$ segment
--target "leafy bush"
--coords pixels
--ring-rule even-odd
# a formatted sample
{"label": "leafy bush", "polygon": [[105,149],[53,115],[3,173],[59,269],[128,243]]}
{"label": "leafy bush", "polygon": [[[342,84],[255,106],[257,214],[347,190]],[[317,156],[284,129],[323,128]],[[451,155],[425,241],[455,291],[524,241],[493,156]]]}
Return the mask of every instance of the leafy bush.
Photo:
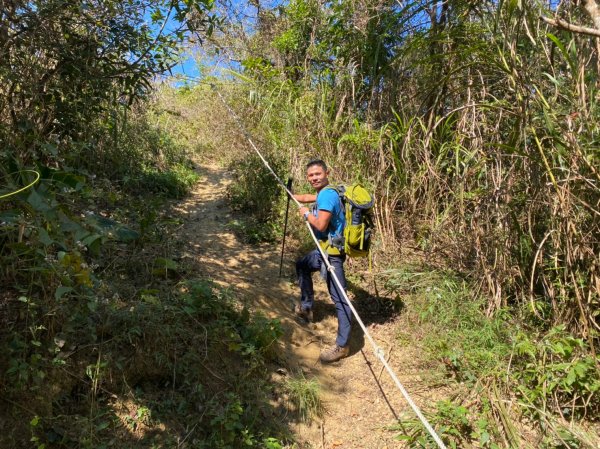
{"label": "leafy bush", "polygon": [[[232,166],[234,181],[227,191],[232,209],[249,214],[250,218],[243,217],[232,223],[235,229],[241,231],[243,236],[249,241],[254,242],[273,240],[280,225],[278,217],[278,213],[282,203],[282,189],[257,155],[253,154],[245,156],[242,160],[235,162]],[[283,159],[270,160],[270,165],[276,173],[282,173]]]}
{"label": "leafy bush", "polygon": [[199,176],[194,170],[183,164],[176,164],[164,171],[159,171],[155,169],[144,171],[138,179],[128,181],[127,184],[136,185],[139,190],[150,192],[163,194],[170,198],[183,198],[198,180]]}
{"label": "leafy bush", "polygon": [[[494,431],[488,421],[483,418],[474,419],[478,416],[464,406],[455,404],[447,400],[437,402],[435,411],[429,414],[427,419],[447,446],[455,449],[469,445],[473,441],[477,441],[479,448],[500,449],[499,445],[492,442],[491,437]],[[410,448],[435,448],[437,444],[418,419],[413,416],[403,416],[400,424],[391,427],[391,430],[402,430],[396,439],[406,442]]]}
{"label": "leafy bush", "polygon": [[600,388],[600,357],[594,357],[584,340],[573,336],[562,325],[551,329],[537,340],[524,333],[518,333],[515,338],[512,374],[519,395],[525,403],[533,407],[524,409],[529,413],[535,415],[550,410],[568,419],[579,419],[588,415],[597,416],[600,411],[600,399],[598,395]]}

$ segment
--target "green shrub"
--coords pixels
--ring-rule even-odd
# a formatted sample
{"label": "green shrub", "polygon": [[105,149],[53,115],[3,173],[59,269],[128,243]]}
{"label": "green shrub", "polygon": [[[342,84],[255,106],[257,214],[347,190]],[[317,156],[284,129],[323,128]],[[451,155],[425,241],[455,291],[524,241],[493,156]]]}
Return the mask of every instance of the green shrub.
{"label": "green shrub", "polygon": [[135,185],[137,189],[149,193],[153,193],[164,194],[166,197],[179,199],[184,197],[191,189],[200,177],[193,169],[183,164],[175,164],[167,170],[161,171],[154,168],[143,171],[139,179],[130,181],[131,184]]}
{"label": "green shrub", "polygon": [[[490,317],[485,314],[485,301],[474,295],[468,283],[453,272],[441,272],[414,265],[388,271],[387,289],[403,298],[408,315],[415,318],[414,332],[420,332],[422,342],[431,357],[443,362],[447,374],[476,393],[478,400],[467,409],[461,403],[460,395],[468,396],[469,391],[459,391],[457,398],[450,402],[438,403],[436,411],[430,414],[430,421],[451,447],[462,447],[477,439],[481,447],[501,447],[493,441],[500,441],[499,429],[493,430],[495,417],[502,416],[505,438],[520,447],[519,435],[511,421],[517,419],[516,415],[527,415],[542,426],[545,434],[543,447],[594,447],[593,439],[573,425],[573,421],[589,416],[598,416],[599,410],[598,391],[600,387],[599,359],[593,355],[585,340],[574,336],[563,326],[557,326],[538,336],[507,310],[503,310]],[[399,438],[408,442],[411,447],[433,447],[434,442],[417,420],[409,421],[408,425],[396,427],[404,431]],[[497,395],[499,387],[516,395],[520,399],[513,410],[503,405]],[[571,422],[557,420],[556,415]],[[517,315],[518,310],[512,309],[512,314]]]}
{"label": "green shrub", "polygon": [[553,328],[537,339],[523,332],[518,333],[515,338],[512,377],[515,381],[517,391],[522,400],[531,407],[525,409],[528,414],[536,415],[550,410],[569,419],[586,417],[586,415],[598,416],[600,409],[600,401],[598,394],[600,387],[600,357],[593,355],[584,339],[573,337],[562,325]]}
{"label": "green shrub", "polygon": [[[249,242],[272,241],[280,227],[279,212],[282,202],[282,189],[257,155],[251,154],[246,156],[241,160],[234,163],[231,168],[233,172],[234,181],[228,190],[228,195],[231,206],[234,210],[246,213],[250,216],[241,217],[232,222],[232,227],[241,233]],[[283,160],[271,158],[270,165],[276,173],[282,173]]]}
{"label": "green shrub", "polygon": [[[124,308],[118,300],[98,303],[91,317],[85,315],[86,304],[70,303],[71,315],[63,317],[57,333],[49,332],[37,313],[29,315],[31,327],[27,333],[16,334],[9,345],[8,371],[2,374],[11,387],[3,392],[10,401],[34,396],[51,384],[53,392],[30,406],[35,414],[25,419],[32,422],[31,431],[38,445],[60,442],[76,447],[100,447],[109,443],[129,447],[128,432],[122,435],[119,430],[123,424],[132,433],[153,429],[155,442],[171,448],[171,440],[179,431],[163,425],[168,422],[189,423],[189,429],[194,429],[189,448],[234,449],[245,447],[277,447],[277,439],[263,437],[276,430],[259,418],[268,410],[268,390],[264,368],[265,362],[282,331],[278,322],[259,315],[253,315],[230,293],[205,280],[195,280],[179,285],[184,292],[165,296],[165,290],[153,292],[155,300],[128,301]],[[94,350],[71,354],[74,342]],[[123,418],[115,404],[128,404],[129,411]],[[28,301],[25,305],[35,309],[39,305]],[[79,392],[74,398],[69,395],[74,387]],[[58,380],[71,372],[67,382]],[[87,422],[82,426],[73,426],[73,422]],[[139,447],[151,447],[146,441]]]}
{"label": "green shrub", "polygon": [[[461,447],[467,447],[473,441],[477,441],[477,447],[493,449],[500,449],[499,445],[492,442],[490,437],[494,429],[485,418],[473,419],[478,415],[462,405],[458,405],[448,400],[437,402],[435,411],[427,416],[428,421],[434,428],[439,436],[448,447],[455,449]],[[408,444],[408,448],[435,448],[437,444],[418,419],[413,416],[403,416],[400,423],[391,427],[391,430],[399,430],[403,431],[395,438]]]}

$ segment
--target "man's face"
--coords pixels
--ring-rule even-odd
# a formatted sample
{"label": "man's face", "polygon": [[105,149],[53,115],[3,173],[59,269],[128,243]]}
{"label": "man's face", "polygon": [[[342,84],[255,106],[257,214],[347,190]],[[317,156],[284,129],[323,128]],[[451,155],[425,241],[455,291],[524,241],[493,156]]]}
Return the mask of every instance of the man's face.
{"label": "man's face", "polygon": [[329,183],[328,178],[329,171],[324,170],[322,166],[316,165],[312,165],[307,170],[307,180],[315,190],[319,191]]}

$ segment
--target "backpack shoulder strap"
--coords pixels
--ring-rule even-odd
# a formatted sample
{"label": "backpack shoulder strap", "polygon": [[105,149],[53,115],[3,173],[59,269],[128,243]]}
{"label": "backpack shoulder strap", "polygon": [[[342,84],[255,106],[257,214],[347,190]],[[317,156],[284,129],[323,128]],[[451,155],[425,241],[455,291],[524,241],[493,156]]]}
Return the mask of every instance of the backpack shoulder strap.
{"label": "backpack shoulder strap", "polygon": [[[345,189],[344,185],[336,186],[329,184],[320,191],[321,192],[325,190],[334,190],[338,195],[342,209],[343,211],[344,207],[344,202],[345,198],[344,195]],[[317,204],[315,200],[312,206],[313,211],[316,211]]]}
{"label": "backpack shoulder strap", "polygon": [[346,186],[344,185],[332,185],[330,184],[323,188],[323,190],[327,190],[328,189],[336,191],[340,197],[340,199],[341,199],[345,198]]}

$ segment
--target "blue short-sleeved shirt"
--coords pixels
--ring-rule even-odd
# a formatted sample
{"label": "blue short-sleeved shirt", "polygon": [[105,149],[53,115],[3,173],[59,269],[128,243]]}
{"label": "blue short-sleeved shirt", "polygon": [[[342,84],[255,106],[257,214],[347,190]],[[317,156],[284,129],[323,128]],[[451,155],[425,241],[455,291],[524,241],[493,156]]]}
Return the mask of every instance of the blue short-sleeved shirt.
{"label": "blue short-sleeved shirt", "polygon": [[332,215],[329,225],[326,231],[322,232],[315,230],[316,237],[320,240],[327,240],[330,235],[333,237],[343,235],[343,231],[345,224],[345,217],[343,208],[337,191],[331,188],[324,188],[318,193],[315,206],[312,213],[316,216],[318,210],[322,210],[330,212]]}

